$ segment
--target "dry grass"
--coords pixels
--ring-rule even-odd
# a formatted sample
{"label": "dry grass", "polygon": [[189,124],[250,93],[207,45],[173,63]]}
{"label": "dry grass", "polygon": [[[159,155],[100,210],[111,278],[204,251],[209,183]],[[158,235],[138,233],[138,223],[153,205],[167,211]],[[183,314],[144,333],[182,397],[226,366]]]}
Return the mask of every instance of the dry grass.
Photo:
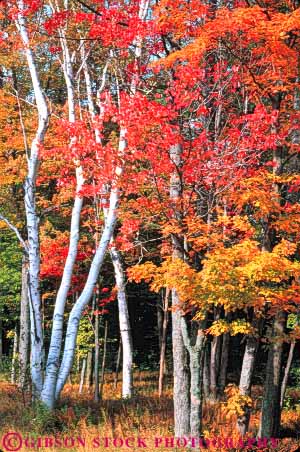
{"label": "dry grass", "polygon": [[[167,387],[163,398],[159,399],[157,389],[157,377],[156,373],[135,373],[135,383],[136,393],[134,398],[129,401],[125,401],[120,398],[121,390],[121,384],[114,390],[111,376],[107,376],[107,381],[104,386],[103,399],[98,405],[94,403],[91,391],[85,390],[82,395],[78,395],[78,384],[66,385],[59,408],[50,416],[40,409],[34,410],[16,387],[4,382],[0,382],[0,434],[2,438],[7,432],[19,432],[23,438],[30,437],[29,445],[22,447],[21,451],[35,450],[53,452],[76,451],[88,452],[95,451],[140,451],[153,452],[182,451],[187,449],[164,444],[164,440],[155,447],[155,438],[164,437],[173,437],[173,409],[171,385]],[[224,438],[229,437],[238,438],[235,428],[236,418],[228,419],[221,408],[221,404],[206,403],[204,407],[203,423],[205,434],[210,438],[217,436]],[[300,411],[295,410],[283,411],[282,418],[283,431],[286,437],[281,440],[278,448],[258,450],[278,450],[288,452],[293,452],[299,446],[300,428]],[[67,447],[62,446],[52,447],[37,447],[37,438],[54,437],[57,435],[61,438],[72,437],[85,439],[85,446]],[[255,405],[250,427],[250,437],[256,436],[259,420],[259,410],[261,391],[260,387],[254,387],[254,394]],[[112,438],[128,438],[133,437],[135,441],[121,447],[120,442],[113,445]],[[222,452],[240,450],[235,448],[219,448],[211,446],[208,450],[212,450]],[[138,447],[137,438],[145,439],[146,449],[142,444]],[[294,391],[293,397],[299,400],[299,391]],[[103,438],[110,438],[108,446],[105,444]],[[252,446],[249,450],[255,450]]]}

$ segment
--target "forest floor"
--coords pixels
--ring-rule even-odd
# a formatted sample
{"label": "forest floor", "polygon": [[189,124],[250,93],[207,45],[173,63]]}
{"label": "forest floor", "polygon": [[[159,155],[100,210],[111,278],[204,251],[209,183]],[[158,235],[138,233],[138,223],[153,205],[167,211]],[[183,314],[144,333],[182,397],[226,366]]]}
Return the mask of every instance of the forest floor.
{"label": "forest floor", "polygon": [[[176,447],[176,443],[172,444],[173,432],[173,410],[171,380],[167,386],[163,397],[159,399],[157,389],[157,374],[153,372],[136,372],[134,377],[135,387],[135,396],[131,401],[125,401],[120,398],[121,382],[114,390],[113,375],[107,374],[103,390],[103,400],[98,403],[93,402],[93,393],[85,388],[82,395],[78,394],[78,384],[66,385],[59,407],[51,416],[42,409],[33,409],[28,398],[16,386],[0,380],[0,451],[24,451],[35,450],[52,452],[77,451],[87,452],[96,451],[140,451],[150,452],[187,451],[186,447]],[[222,452],[227,451],[267,451],[296,452],[300,445],[300,391],[289,388],[287,397],[288,403],[282,414],[282,433],[277,446],[248,447],[234,446],[220,447],[216,444],[208,445],[207,450]],[[238,444],[238,436],[235,427],[236,419],[234,415],[229,417],[222,402],[216,403],[205,403],[203,420],[204,436],[209,439],[218,438],[232,438],[234,444]],[[261,399],[261,387],[254,387],[253,391],[254,409],[251,418],[249,437],[256,438],[259,420],[259,407]]]}

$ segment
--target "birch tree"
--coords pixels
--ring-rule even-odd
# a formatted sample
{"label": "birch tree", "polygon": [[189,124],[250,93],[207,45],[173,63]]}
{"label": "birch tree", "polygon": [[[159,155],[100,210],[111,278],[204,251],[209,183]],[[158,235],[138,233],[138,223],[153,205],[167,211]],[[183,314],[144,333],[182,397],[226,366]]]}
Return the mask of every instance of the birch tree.
{"label": "birch tree", "polygon": [[[36,181],[38,173],[39,159],[39,147],[43,144],[49,121],[49,111],[43,91],[28,32],[25,4],[21,0],[18,4],[18,12],[16,23],[22,42],[33,87],[38,115],[38,126],[35,137],[32,142],[30,154],[28,158],[28,173],[25,184],[25,204],[28,240],[29,282],[30,316],[31,332],[31,371],[36,397],[42,401],[48,408],[52,409],[63,387],[70,372],[73,361],[79,322],[83,310],[91,298],[109,244],[113,234],[117,218],[117,211],[120,197],[119,182],[124,170],[122,162],[127,145],[126,136],[127,132],[126,125],[121,125],[119,137],[118,158],[120,163],[116,165],[114,178],[110,181],[109,200],[105,224],[90,269],[84,289],[72,308],[69,318],[62,360],[60,364],[60,356],[63,333],[63,316],[78,248],[80,215],[83,201],[81,191],[84,181],[80,160],[74,161],[76,177],[76,192],[71,219],[69,248],[60,286],[57,295],[54,312],[50,347],[47,361],[45,379],[43,379],[44,355],[44,346],[42,330],[40,289],[39,284],[40,263],[39,242],[39,228],[36,207]],[[75,105],[73,63],[65,34],[65,29],[60,27],[59,31],[63,57],[62,65],[67,91],[68,114],[70,123],[75,121]],[[140,5],[139,17],[141,21],[145,20],[148,8],[148,2],[142,1]],[[142,39],[137,35],[135,39],[135,59],[140,58],[141,53]],[[131,88],[131,96],[135,95],[137,83],[137,75],[133,74]],[[53,12],[61,12],[57,3],[50,3]],[[70,148],[75,145],[75,140],[71,138]],[[65,2],[64,7],[69,7]]]}
{"label": "birch tree", "polygon": [[39,230],[38,217],[36,207],[36,181],[38,173],[39,161],[39,148],[43,144],[45,135],[47,131],[49,122],[49,110],[41,84],[35,59],[31,46],[27,28],[26,18],[24,13],[25,9],[23,1],[17,2],[18,12],[15,22],[23,45],[23,49],[26,59],[32,83],[38,115],[38,127],[34,138],[31,144],[30,153],[27,157],[28,171],[24,186],[24,196],[26,219],[28,248],[29,276],[29,294],[31,341],[31,375],[36,397],[39,398],[42,391],[43,385],[44,345],[42,328],[41,309],[40,286],[39,275],[40,271]]}

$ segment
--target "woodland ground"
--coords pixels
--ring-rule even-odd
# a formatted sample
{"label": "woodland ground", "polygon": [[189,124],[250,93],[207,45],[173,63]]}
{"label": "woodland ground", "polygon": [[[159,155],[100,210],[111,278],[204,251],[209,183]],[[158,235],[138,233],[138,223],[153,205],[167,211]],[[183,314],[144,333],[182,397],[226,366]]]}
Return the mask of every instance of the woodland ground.
{"label": "woodland ground", "polygon": [[[84,390],[83,394],[78,395],[78,384],[66,385],[59,408],[50,416],[41,410],[34,410],[30,405],[28,397],[24,397],[17,387],[8,383],[4,380],[0,381],[0,434],[1,438],[8,432],[19,432],[25,438],[49,437],[57,435],[61,437],[80,437],[85,438],[86,445],[79,448],[49,447],[45,448],[23,447],[21,451],[35,450],[53,452],[75,451],[90,452],[95,450],[100,452],[109,451],[142,451],[150,452],[157,451],[162,452],[187,450],[183,449],[162,446],[157,448],[153,447],[155,437],[173,437],[172,401],[171,380],[169,380],[164,396],[159,400],[157,389],[157,374],[153,372],[135,372],[134,378],[135,384],[135,397],[130,401],[120,400],[121,382],[115,391],[113,385],[113,375],[107,374],[103,394],[103,400],[98,404],[94,404],[92,391]],[[256,449],[252,447],[244,450],[277,451],[293,452],[299,450],[300,442],[300,390],[289,389],[286,406],[282,414],[282,437],[277,448],[269,449]],[[209,403],[204,404],[204,417],[203,422],[204,432],[210,439],[215,436],[224,437],[236,437],[235,425],[236,417],[228,418],[222,407],[222,401],[215,404]],[[129,448],[124,446],[117,448],[112,445],[107,447],[93,447],[93,441],[95,437],[136,437],[146,438],[148,448],[135,447]],[[261,394],[261,387],[255,386],[253,390],[254,410],[251,420],[249,436],[254,437],[258,429]],[[208,450],[233,452],[241,449],[223,449],[212,447]]]}

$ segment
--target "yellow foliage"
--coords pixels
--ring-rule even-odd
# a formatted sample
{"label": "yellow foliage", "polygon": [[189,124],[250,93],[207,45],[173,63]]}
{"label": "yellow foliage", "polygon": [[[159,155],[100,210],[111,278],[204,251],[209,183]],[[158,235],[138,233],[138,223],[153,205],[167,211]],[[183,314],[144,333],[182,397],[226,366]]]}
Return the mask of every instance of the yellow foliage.
{"label": "yellow foliage", "polygon": [[231,418],[231,417],[236,415],[241,417],[245,412],[245,408],[252,408],[252,401],[251,397],[241,394],[239,389],[235,384],[230,384],[224,391],[227,397],[227,401],[222,406],[222,410],[226,415],[227,418]]}
{"label": "yellow foliage", "polygon": [[230,333],[231,336],[234,336],[238,334],[254,334],[254,330],[250,323],[242,319],[235,320],[231,322],[227,322],[223,318],[212,323],[211,327],[206,330],[206,332],[214,336],[219,336],[225,333]]}

